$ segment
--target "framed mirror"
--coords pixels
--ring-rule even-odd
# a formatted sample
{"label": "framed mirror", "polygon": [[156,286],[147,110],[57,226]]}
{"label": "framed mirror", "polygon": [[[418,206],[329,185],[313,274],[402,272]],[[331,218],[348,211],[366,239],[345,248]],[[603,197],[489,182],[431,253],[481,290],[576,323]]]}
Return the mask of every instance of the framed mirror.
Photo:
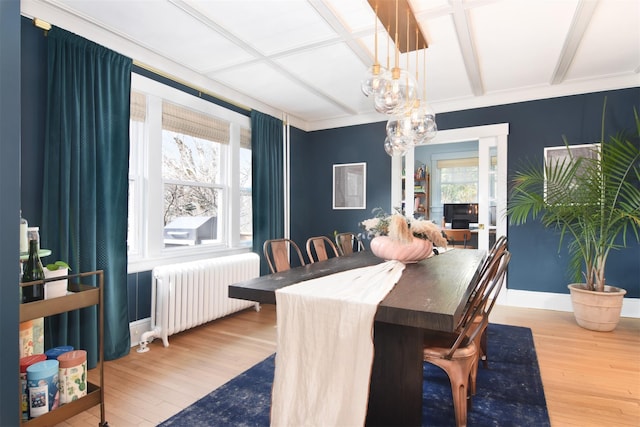
{"label": "framed mirror", "polygon": [[[575,162],[579,157],[586,158],[597,159],[599,155],[599,143],[591,143],[587,144],[571,145],[549,147],[544,147],[544,158],[545,164],[554,167],[559,167],[564,161],[567,168]],[[547,200],[547,178],[545,174],[544,192],[545,200]],[[578,169],[577,174],[582,173]]]}
{"label": "framed mirror", "polygon": [[366,209],[366,163],[333,164],[333,209]]}

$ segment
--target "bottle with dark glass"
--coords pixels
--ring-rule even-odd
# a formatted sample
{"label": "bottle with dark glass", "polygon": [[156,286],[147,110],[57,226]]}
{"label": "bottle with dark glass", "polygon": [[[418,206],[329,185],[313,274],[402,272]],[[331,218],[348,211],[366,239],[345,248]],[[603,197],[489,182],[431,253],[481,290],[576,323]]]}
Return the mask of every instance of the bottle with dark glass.
{"label": "bottle with dark glass", "polygon": [[[22,281],[23,283],[41,280],[44,280],[44,272],[42,264],[38,254],[38,241],[34,239],[29,241],[29,255],[23,269]],[[25,303],[44,299],[44,283],[22,287],[22,302]]]}

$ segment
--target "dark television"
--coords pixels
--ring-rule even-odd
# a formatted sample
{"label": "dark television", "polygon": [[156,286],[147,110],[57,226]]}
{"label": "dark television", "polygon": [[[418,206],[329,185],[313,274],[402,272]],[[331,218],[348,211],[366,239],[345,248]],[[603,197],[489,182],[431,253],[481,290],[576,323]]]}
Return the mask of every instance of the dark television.
{"label": "dark television", "polygon": [[443,204],[444,212],[445,222],[453,224],[454,222],[459,223],[465,222],[468,223],[478,223],[478,203],[458,203],[456,204]]}

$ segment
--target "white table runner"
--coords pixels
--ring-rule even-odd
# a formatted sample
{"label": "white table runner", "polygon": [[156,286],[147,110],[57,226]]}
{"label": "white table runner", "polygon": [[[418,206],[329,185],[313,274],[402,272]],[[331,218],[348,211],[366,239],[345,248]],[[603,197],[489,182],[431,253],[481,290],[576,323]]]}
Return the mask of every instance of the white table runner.
{"label": "white table runner", "polygon": [[378,304],[400,279],[405,265],[397,261],[388,261],[377,265],[351,270],[299,283],[276,291],[276,302],[278,333],[275,376],[273,385],[271,419],[271,426],[364,426],[367,408],[370,378],[374,352],[373,343],[373,323]]}

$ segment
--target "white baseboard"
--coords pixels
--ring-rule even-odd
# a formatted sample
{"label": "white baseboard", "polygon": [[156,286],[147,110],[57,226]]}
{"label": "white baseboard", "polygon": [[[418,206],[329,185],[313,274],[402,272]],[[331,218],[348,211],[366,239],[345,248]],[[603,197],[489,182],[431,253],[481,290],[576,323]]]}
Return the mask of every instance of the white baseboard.
{"label": "white baseboard", "polygon": [[129,323],[131,342],[131,347],[137,346],[139,344],[141,336],[144,332],[151,330],[151,319],[150,317],[131,322]]}
{"label": "white baseboard", "polygon": [[[497,303],[502,305],[527,308],[545,309],[559,311],[573,311],[569,294],[565,294],[542,292],[507,289],[501,293],[499,297]],[[640,299],[636,298],[624,298],[621,317],[640,318]]]}

